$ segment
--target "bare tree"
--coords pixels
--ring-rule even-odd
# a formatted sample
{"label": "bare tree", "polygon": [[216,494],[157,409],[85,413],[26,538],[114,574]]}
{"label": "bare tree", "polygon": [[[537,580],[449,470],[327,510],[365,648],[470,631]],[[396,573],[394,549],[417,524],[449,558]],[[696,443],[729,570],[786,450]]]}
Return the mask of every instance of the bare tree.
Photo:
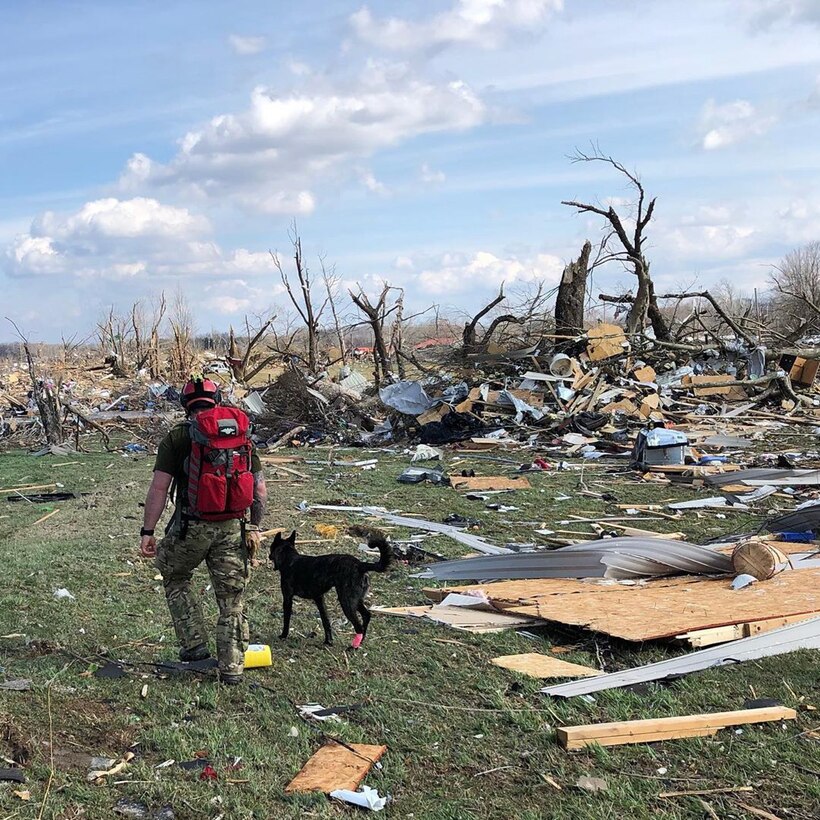
{"label": "bare tree", "polygon": [[295,272],[299,293],[294,293],[289,274],[285,273],[278,254],[273,251],[269,251],[291,302],[301,318],[307,332],[307,360],[309,371],[316,373],[318,366],[318,344],[320,320],[329,301],[329,295],[321,302],[313,295],[313,282],[310,271],[303,257],[301,241],[295,222],[288,233],[293,247]]}
{"label": "bare tree", "polygon": [[648,319],[652,325],[656,339],[670,340],[671,334],[665,318],[658,305],[649,271],[649,263],[644,254],[645,231],[653,215],[656,201],[654,197],[647,202],[646,192],[637,174],[627,170],[625,166],[595,147],[591,155],[578,150],[572,158],[572,162],[602,162],[608,164],[627,178],[635,195],[633,220],[635,225],[628,230],[629,224],[611,205],[607,208],[573,200],[562,201],[562,204],[575,208],[578,213],[595,213],[607,221],[613,244],[616,238],[620,246],[611,248],[607,261],[620,261],[637,277],[637,290],[627,316],[626,329],[629,334],[641,333]]}
{"label": "bare tree", "polygon": [[[404,292],[385,283],[375,305],[371,301],[360,285],[358,294],[349,290],[351,299],[363,314],[372,331],[374,343],[374,380],[378,388],[383,379],[389,379],[391,375],[391,361],[388,350],[388,343],[385,336],[385,323],[388,316],[402,308]],[[399,290],[401,294],[397,303],[391,308],[387,307],[388,296],[392,290]]]}
{"label": "bare tree", "polygon": [[175,292],[169,323],[172,335],[170,360],[173,377],[176,381],[182,382],[190,378],[195,362],[194,339],[194,328],[193,317],[183,292],[179,289]]}
{"label": "bare tree", "polygon": [[337,308],[337,303],[339,296],[339,288],[340,280],[335,271],[335,264],[329,268],[325,266],[325,256],[320,256],[320,263],[324,282],[327,294],[327,302],[331,310],[334,323],[334,327],[338,342],[340,354],[340,358],[343,364],[347,364],[348,357],[347,348],[342,325]]}
{"label": "bare tree", "polygon": [[97,324],[97,333],[100,344],[105,354],[105,362],[111,366],[113,375],[121,377],[127,375],[127,361],[126,351],[133,333],[130,327],[130,319],[116,314],[113,305],[109,311]]}
{"label": "bare tree", "polygon": [[820,323],[820,241],[814,241],[788,253],[770,272],[769,281],[773,291],[781,322],[787,329],[806,332]]}
{"label": "bare tree", "polygon": [[155,379],[160,377],[160,329],[167,307],[164,291],[157,297],[152,297],[150,307],[150,314],[146,311],[146,306],[141,299],[133,303],[130,316],[132,329],[134,369],[138,371],[147,368],[151,377]]}
{"label": "bare tree", "polygon": [[266,335],[276,319],[276,315],[260,316],[254,317],[254,323],[246,314],[245,321],[246,338],[243,352],[239,350],[233,327],[230,326],[228,358],[234,377],[237,381],[248,382],[279,356],[263,356],[258,350],[265,340]]}
{"label": "bare tree", "polygon": [[60,385],[45,377],[38,376],[36,370],[28,339],[22,332],[14,321],[6,317],[15,330],[21,341],[26,359],[30,379],[32,387],[32,395],[39,411],[40,419],[44,434],[49,445],[58,445],[63,443],[65,439],[61,418],[59,395]]}
{"label": "bare tree", "polygon": [[494,334],[500,326],[511,323],[522,324],[526,321],[524,317],[516,316],[512,314],[504,314],[496,316],[492,319],[489,326],[480,338],[478,334],[481,321],[498,305],[505,300],[503,281],[500,286],[498,295],[486,305],[465,323],[462,334],[463,344],[463,354],[465,358],[471,355],[485,353]]}

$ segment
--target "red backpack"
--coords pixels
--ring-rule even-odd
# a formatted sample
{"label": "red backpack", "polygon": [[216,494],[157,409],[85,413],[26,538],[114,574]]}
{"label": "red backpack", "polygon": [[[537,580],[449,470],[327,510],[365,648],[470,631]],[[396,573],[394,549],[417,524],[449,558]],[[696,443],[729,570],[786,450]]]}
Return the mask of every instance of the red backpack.
{"label": "red backpack", "polygon": [[243,411],[231,407],[217,406],[197,414],[190,422],[191,453],[187,463],[188,491],[188,512],[194,517],[208,521],[221,521],[243,517],[254,500],[254,479],[251,468],[251,442],[249,436],[250,421]]}

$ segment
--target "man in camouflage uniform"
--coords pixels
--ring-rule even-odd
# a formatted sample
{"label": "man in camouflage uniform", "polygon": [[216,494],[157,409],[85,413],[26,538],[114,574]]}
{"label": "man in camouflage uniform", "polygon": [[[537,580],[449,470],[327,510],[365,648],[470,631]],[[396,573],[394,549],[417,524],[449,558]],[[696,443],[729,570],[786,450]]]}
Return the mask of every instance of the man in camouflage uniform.
{"label": "man in camouflage uniform", "polygon": [[[182,518],[179,500],[186,498],[187,484],[185,464],[192,448],[188,422],[182,422],[170,430],[159,445],[151,484],[146,498],[140,548],[142,556],[155,558],[155,564],[162,574],[166,598],[180,648],[179,658],[184,661],[204,660],[210,657],[201,605],[192,583],[194,569],[205,560],[219,608],[216,641],[220,680],[229,685],[241,683],[244,664],[244,654],[248,644],[248,623],[244,611],[244,594],[249,575],[248,562],[259,545],[259,530],[267,494],[261,463],[256,451],[252,451],[251,466],[254,477],[254,501],[250,510],[250,524],[245,525],[238,519],[214,522]],[[189,419],[219,402],[219,389],[211,380],[191,380],[182,390],[182,401]],[[164,508],[172,482],[176,482],[176,510],[164,537],[157,546],[154,529]]]}

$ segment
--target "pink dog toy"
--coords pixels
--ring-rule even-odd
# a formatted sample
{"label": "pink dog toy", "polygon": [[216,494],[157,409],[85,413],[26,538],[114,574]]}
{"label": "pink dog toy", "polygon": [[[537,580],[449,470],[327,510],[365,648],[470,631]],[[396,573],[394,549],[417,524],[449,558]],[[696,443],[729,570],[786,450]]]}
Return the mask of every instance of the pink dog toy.
{"label": "pink dog toy", "polygon": [[364,636],[363,634],[357,633],[352,640],[351,644],[352,648],[357,649],[361,646]]}

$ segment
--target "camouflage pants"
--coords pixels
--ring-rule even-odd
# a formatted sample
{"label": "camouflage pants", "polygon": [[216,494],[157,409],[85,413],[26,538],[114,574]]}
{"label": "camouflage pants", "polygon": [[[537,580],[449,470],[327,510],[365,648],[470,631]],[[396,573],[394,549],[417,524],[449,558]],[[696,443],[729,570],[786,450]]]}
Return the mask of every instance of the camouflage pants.
{"label": "camouflage pants", "polygon": [[205,561],[210,575],[219,610],[216,633],[217,654],[220,672],[237,675],[243,671],[244,655],[249,639],[247,618],[244,613],[244,594],[249,574],[247,552],[241,541],[240,521],[236,520],[221,522],[190,522],[185,540],[181,539],[172,533],[162,539],[157,546],[156,566],[162,574],[166,598],[179,644],[184,650],[208,643],[200,600],[193,588],[192,578],[195,568]]}

